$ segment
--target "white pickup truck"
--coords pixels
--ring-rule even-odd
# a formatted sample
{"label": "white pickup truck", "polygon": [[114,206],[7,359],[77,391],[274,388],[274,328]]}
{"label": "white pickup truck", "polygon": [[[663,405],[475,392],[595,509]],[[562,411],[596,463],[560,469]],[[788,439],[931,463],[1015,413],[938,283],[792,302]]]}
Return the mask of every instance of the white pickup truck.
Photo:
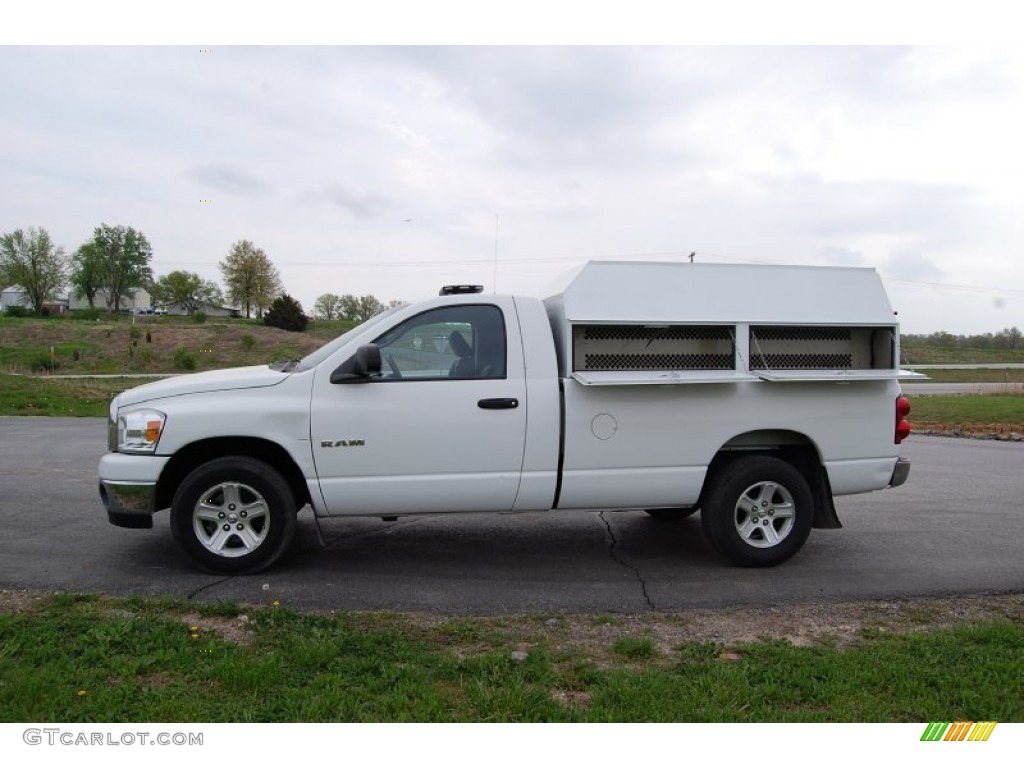
{"label": "white pickup truck", "polygon": [[899,444],[909,433],[909,405],[899,391],[899,328],[877,273],[870,269],[590,261],[548,299],[482,294],[478,286],[449,286],[437,298],[385,311],[300,360],[176,377],[128,390],[111,401],[108,449],[99,464],[99,490],[111,524],[148,529],[155,511],[169,508],[173,536],[200,567],[226,573],[256,572],[277,561],[292,540],[298,510],[309,504],[316,518],[354,515],[394,517],[427,513],[580,509],[641,509],[657,518],[685,516],[699,510],[706,539],[727,559],[744,566],[776,565],[797,553],[813,527],[840,528],[832,497],[900,486],[908,476],[910,463],[899,457]]}

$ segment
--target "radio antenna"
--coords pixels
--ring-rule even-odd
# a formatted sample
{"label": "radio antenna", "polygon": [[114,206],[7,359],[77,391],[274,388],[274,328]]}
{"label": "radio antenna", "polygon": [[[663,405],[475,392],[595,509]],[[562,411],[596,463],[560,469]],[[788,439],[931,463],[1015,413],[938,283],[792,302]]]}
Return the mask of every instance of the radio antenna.
{"label": "radio antenna", "polygon": [[494,247],[494,259],[493,272],[492,293],[496,294],[497,290],[498,255],[498,224],[499,218],[498,214],[495,214],[495,224]]}

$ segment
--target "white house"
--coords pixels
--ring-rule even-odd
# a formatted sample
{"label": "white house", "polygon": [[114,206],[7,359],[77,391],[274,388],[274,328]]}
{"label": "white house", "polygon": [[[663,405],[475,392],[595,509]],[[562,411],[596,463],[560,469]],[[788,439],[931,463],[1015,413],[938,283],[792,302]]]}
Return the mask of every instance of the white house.
{"label": "white house", "polygon": [[[33,306],[27,291],[21,285],[13,285],[0,292],[0,312],[10,306],[21,306],[32,312]],[[68,300],[64,297],[54,297],[45,301],[42,307],[44,313],[59,314],[68,310]]]}
{"label": "white house", "polygon": [[[120,309],[130,311],[151,309],[151,297],[148,291],[143,288],[137,288],[126,291],[120,298]],[[104,311],[107,307],[107,290],[101,287],[94,297],[94,307]],[[69,298],[69,308],[72,310],[89,308],[89,303],[85,297],[77,298],[73,293]]]}
{"label": "white house", "polygon": [[13,285],[0,292],[0,311],[9,306],[21,305],[27,309],[32,307],[29,299],[27,291],[19,285]]}

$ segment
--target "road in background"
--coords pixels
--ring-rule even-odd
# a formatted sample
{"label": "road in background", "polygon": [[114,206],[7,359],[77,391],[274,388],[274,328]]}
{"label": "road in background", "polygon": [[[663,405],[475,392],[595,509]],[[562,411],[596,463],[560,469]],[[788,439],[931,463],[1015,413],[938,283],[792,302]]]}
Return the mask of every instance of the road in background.
{"label": "road in background", "polygon": [[907,381],[901,383],[901,390],[908,395],[943,395],[966,394],[1024,394],[1024,383],[934,383]]}
{"label": "road in background", "polygon": [[902,367],[912,370],[973,370],[977,369],[986,370],[1024,369],[1024,363],[963,363],[959,364],[934,364],[906,365]]}
{"label": "road in background", "polygon": [[772,569],[739,569],[724,563],[704,541],[698,517],[672,522],[654,520],[641,511],[444,515],[387,522],[376,519],[336,519],[322,522],[328,547],[320,549],[308,509],[300,515],[297,539],[290,553],[268,573],[242,577],[213,576],[196,571],[172,542],[166,513],[158,513],[154,530],[128,530],[110,526],[96,492],[96,466],[106,442],[104,419],[0,417],[0,465],[5,469],[0,504],[0,587],[219,600],[325,609],[391,610],[465,614],[560,612],[634,612],[702,607],[775,604],[788,601],[828,601],[1024,590],[1024,559],[1020,554],[1020,469],[1024,464],[1024,444],[912,436],[903,453],[915,462],[908,483],[897,489],[836,500],[845,529],[814,531],[804,549],[790,562]]}

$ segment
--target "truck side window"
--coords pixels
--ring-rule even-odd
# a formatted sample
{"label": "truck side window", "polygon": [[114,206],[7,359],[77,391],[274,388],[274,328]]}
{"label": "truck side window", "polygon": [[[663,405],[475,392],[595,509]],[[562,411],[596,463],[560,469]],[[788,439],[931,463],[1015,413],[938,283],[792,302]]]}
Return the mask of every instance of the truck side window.
{"label": "truck side window", "polygon": [[464,305],[439,308],[421,313],[387,332],[376,340],[384,362],[383,379],[424,380],[449,379],[502,379],[506,377],[506,344],[504,319],[500,309],[492,305]]}

